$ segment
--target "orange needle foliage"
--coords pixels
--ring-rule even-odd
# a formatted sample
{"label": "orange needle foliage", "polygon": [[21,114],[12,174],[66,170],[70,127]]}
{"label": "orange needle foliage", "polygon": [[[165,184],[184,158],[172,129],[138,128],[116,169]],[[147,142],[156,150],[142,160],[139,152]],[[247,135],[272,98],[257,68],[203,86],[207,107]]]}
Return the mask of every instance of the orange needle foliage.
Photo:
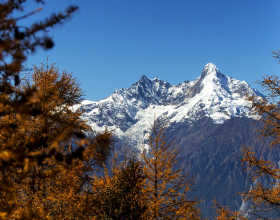
{"label": "orange needle foliage", "polygon": [[145,203],[145,198],[143,185],[144,185],[145,176],[142,168],[139,161],[130,160],[127,164],[122,162],[114,171],[112,176],[110,176],[108,170],[106,171],[104,176],[100,178],[100,176],[95,179],[95,184],[92,190],[96,194],[92,201],[92,206],[97,219],[107,219],[142,220],[146,219],[145,214],[146,209],[148,204]]}
{"label": "orange needle foliage", "polygon": [[[95,162],[92,156],[95,154],[94,150],[90,150],[90,148],[86,148],[83,154],[82,160],[78,159],[74,159],[70,165],[64,162],[55,162],[49,159],[43,162],[43,165],[39,167],[35,167],[32,173],[26,178],[24,180],[19,187],[19,199],[17,205],[17,209],[13,216],[13,217],[18,218],[18,216],[24,216],[28,210],[28,212],[36,213],[36,218],[43,219],[90,219],[95,217],[93,210],[96,205],[93,201],[95,201],[96,195],[94,195],[95,183],[97,180],[95,176],[96,169],[94,168]],[[55,169],[60,171],[55,175],[51,175]]]}
{"label": "orange needle foliage", "polygon": [[[252,179],[254,182],[253,186],[248,191],[241,193],[244,201],[251,201],[253,205],[251,210],[246,214],[251,215],[260,219],[267,219],[262,215],[267,214],[272,216],[276,219],[277,214],[279,218],[280,204],[280,172],[279,165],[275,162],[264,160],[255,156],[255,152],[251,152],[250,149],[243,146],[243,159],[240,161],[247,166],[247,171],[252,175]],[[257,96],[249,96],[248,100],[252,105],[252,113],[259,115],[264,124],[264,125],[260,132],[262,138],[271,138],[272,140],[270,144],[273,149],[279,147],[280,141],[280,78],[277,76],[265,76],[262,81],[257,82],[263,87],[264,92],[268,92],[264,99]],[[241,217],[240,213],[236,212],[231,212],[215,203],[218,207],[216,219],[246,219]],[[279,53],[273,52],[276,59],[280,59]]]}
{"label": "orange needle foliage", "polygon": [[[273,162],[264,160],[255,156],[254,152],[250,152],[250,149],[244,147],[242,163],[247,164],[247,170],[251,171],[252,179],[256,184],[249,191],[242,193],[245,201],[248,200],[252,201],[253,205],[253,212],[256,210],[264,212],[268,212],[272,210],[279,212],[280,204],[280,170],[278,165]],[[252,111],[256,114],[262,116],[261,120],[265,123],[261,131],[262,138],[272,137],[271,147],[279,147],[280,141],[280,78],[276,76],[265,76],[263,81],[259,82],[267,93],[265,100],[255,96],[249,97],[247,98],[252,104]],[[271,183],[264,185],[260,180],[262,179],[266,179]]]}
{"label": "orange needle foliage", "polygon": [[[17,24],[22,20],[37,13],[42,7],[18,17],[16,16],[17,12],[24,12],[24,3],[27,1],[17,0],[7,0],[0,3],[0,84],[0,188],[0,219],[9,219],[16,207],[18,195],[18,185],[30,172],[32,167],[42,163],[45,158],[49,158],[54,155],[61,158],[61,156],[57,149],[58,142],[54,142],[51,149],[39,152],[47,145],[52,146],[51,140],[61,141],[69,141],[73,133],[70,134],[72,127],[67,134],[57,133],[50,138],[45,135],[51,133],[46,126],[42,128],[38,127],[35,129],[37,115],[48,114],[42,111],[40,101],[32,103],[31,99],[34,95],[37,89],[33,86],[28,89],[24,90],[19,89],[20,80],[19,73],[23,68],[22,63],[27,60],[27,56],[37,51],[38,48],[51,49],[54,45],[51,37],[47,35],[47,31],[51,28],[68,20],[78,8],[75,6],[68,7],[66,11],[62,13],[53,13],[49,18],[39,21],[33,23],[27,27]],[[44,120],[46,125],[51,117],[55,119],[60,117],[48,113],[50,118]],[[34,217],[34,213],[30,213],[19,219],[25,219]],[[36,0],[37,3],[44,3],[43,0]]]}
{"label": "orange needle foliage", "polygon": [[191,189],[193,183],[192,178],[189,180],[187,175],[182,174],[182,169],[175,169],[175,166],[178,165],[179,159],[179,152],[177,146],[172,142],[166,144],[165,135],[168,122],[165,118],[164,120],[154,120],[154,123],[151,127],[151,134],[149,137],[149,145],[150,149],[148,155],[144,150],[141,156],[144,164],[143,171],[147,178],[144,189],[147,198],[148,210],[146,219],[200,219],[200,212],[197,206],[199,202],[196,198],[191,199],[187,197],[187,194]]}
{"label": "orange needle foliage", "polygon": [[[32,87],[37,87],[30,96],[27,104],[34,106],[35,109],[40,109],[40,113],[24,118],[15,113],[10,114],[2,117],[2,125],[14,124],[17,126],[10,128],[9,133],[0,133],[0,138],[2,154],[9,153],[13,156],[19,153],[17,148],[14,149],[8,146],[12,143],[16,146],[21,146],[20,150],[27,156],[24,161],[24,167],[18,166],[15,173],[7,167],[1,174],[1,180],[6,181],[0,185],[5,188],[9,194],[2,193],[0,197],[0,201],[4,204],[9,201],[8,205],[13,204],[12,210],[12,216],[17,219],[25,218],[68,219],[75,218],[81,214],[86,199],[84,190],[90,182],[90,175],[93,176],[94,171],[93,167],[104,163],[110,154],[110,147],[112,140],[111,134],[107,132],[103,134],[97,135],[93,138],[86,138],[84,132],[91,132],[90,127],[81,119],[82,111],[81,109],[74,110],[72,105],[77,104],[82,95],[82,91],[73,76],[64,71],[60,75],[59,69],[52,65],[46,68],[42,65],[40,68],[34,67],[30,80],[23,78],[18,90],[18,92],[25,91]],[[11,194],[13,197],[6,197]],[[76,137],[72,135],[76,133]]]}
{"label": "orange needle foliage", "polygon": [[216,220],[247,220],[247,218],[244,218],[240,212],[236,212],[235,210],[235,212],[229,211],[229,207],[220,206],[217,202],[218,201],[214,200],[214,204],[217,206],[216,213],[216,217],[215,215]]}

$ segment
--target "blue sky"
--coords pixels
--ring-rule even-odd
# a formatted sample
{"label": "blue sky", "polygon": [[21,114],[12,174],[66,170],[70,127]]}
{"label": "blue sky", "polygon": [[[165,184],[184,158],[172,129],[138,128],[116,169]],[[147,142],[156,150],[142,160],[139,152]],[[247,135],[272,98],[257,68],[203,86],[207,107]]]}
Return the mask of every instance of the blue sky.
{"label": "blue sky", "polygon": [[[30,56],[27,63],[39,65],[49,57],[49,63],[57,62],[60,69],[72,72],[80,82],[85,92],[85,98],[94,101],[105,98],[119,88],[127,88],[144,74],[149,78],[157,77],[176,85],[186,80],[193,80],[199,76],[205,65],[209,62],[214,63],[224,74],[249,83],[254,87],[261,89],[254,82],[261,80],[264,75],[279,75],[280,66],[272,56],[271,50],[280,49],[280,21],[279,17],[280,1],[276,0],[231,0],[116,0],[49,0],[43,7],[42,11],[24,21],[25,23],[47,17],[53,12],[59,12],[71,4],[79,5],[79,10],[69,22],[50,31],[50,35],[54,36],[55,46],[51,51],[40,50],[34,55]],[[26,13],[39,7],[34,3],[28,3],[25,9]]]}

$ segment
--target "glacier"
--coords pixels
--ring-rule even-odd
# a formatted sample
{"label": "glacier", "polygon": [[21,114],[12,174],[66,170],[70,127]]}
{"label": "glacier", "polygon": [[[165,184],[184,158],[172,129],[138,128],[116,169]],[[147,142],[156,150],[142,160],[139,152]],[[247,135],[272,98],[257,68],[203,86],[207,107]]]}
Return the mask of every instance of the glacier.
{"label": "glacier", "polygon": [[142,147],[149,134],[149,128],[154,119],[160,117],[165,117],[169,119],[171,123],[178,123],[187,121],[191,124],[206,116],[212,119],[215,124],[222,124],[227,120],[234,117],[245,117],[257,120],[258,116],[250,113],[250,105],[246,100],[246,95],[252,95],[263,96],[257,90],[252,88],[248,83],[227,76],[221,73],[217,67],[212,63],[208,63],[203,69],[201,75],[193,81],[186,81],[177,85],[173,85],[158,78],[149,79],[144,75],[135,83],[128,88],[117,89],[113,94],[103,100],[97,101],[84,100],[73,108],[81,108],[84,110],[83,119],[86,119],[94,131],[99,132],[104,131],[106,127],[109,130],[114,131],[115,136],[121,139],[125,139],[130,144],[139,148]]}

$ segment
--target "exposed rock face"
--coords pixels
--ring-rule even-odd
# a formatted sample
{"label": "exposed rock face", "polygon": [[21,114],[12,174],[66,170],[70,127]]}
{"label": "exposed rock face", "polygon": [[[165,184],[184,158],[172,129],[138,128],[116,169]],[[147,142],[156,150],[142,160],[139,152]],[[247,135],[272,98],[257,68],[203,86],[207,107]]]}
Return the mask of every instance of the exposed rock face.
{"label": "exposed rock face", "polygon": [[[139,140],[139,135],[130,135],[135,131],[142,134],[146,131],[142,124],[147,124],[153,120],[155,114],[158,117],[164,115],[174,122],[178,123],[186,120],[194,122],[199,119],[205,116],[212,118],[217,125],[233,117],[242,117],[255,118],[248,109],[249,105],[244,99],[245,93],[262,95],[251,88],[246,82],[237,80],[222,74],[214,64],[209,63],[204,68],[201,75],[194,81],[186,81],[178,85],[173,85],[157,78],[150,80],[144,75],[128,89],[118,89],[110,96],[102,100],[96,102],[84,100],[80,104],[86,111],[84,115],[95,130],[103,129],[106,126],[111,129],[115,129],[118,136],[122,136],[128,133],[132,139]],[[140,137],[141,143],[144,138]]]}
{"label": "exposed rock face", "polygon": [[[236,117],[227,120],[222,124],[214,124],[212,119],[206,117],[199,120],[192,126],[186,123],[172,123],[167,133],[169,140],[176,137],[175,141],[181,146],[182,154],[181,153],[182,160],[180,164],[183,169],[191,176],[195,175],[195,179],[196,183],[193,188],[197,191],[191,193],[191,195],[202,199],[201,208],[205,217],[214,218],[215,209],[212,210],[214,197],[219,204],[228,206],[233,210],[239,210],[242,205],[241,197],[238,193],[249,189],[252,184],[251,177],[244,170],[245,166],[241,166],[240,160],[242,157],[241,152],[243,143],[247,147],[251,147],[255,151],[257,156],[264,158],[268,158],[273,161],[279,161],[280,155],[277,150],[269,151],[269,139],[261,141],[258,137],[258,130],[262,127],[262,123],[244,117],[240,118]],[[251,215],[249,219],[253,219]],[[248,209],[241,211],[248,211]]]}
{"label": "exposed rock face", "polygon": [[114,130],[120,145],[125,138],[127,144],[140,151],[146,146],[149,129],[149,123],[153,121],[155,117],[167,117],[170,121],[167,137],[170,141],[173,137],[182,149],[182,160],[180,166],[191,175],[196,175],[196,184],[194,188],[198,191],[191,193],[203,200],[201,207],[205,217],[213,218],[215,210],[211,209],[214,196],[220,204],[228,206],[232,209],[239,209],[242,205],[241,197],[234,195],[251,187],[250,177],[244,172],[240,162],[242,144],[256,150],[257,154],[275,161],[279,161],[279,153],[267,150],[269,140],[262,142],[257,138],[258,134],[254,132],[262,126],[259,122],[255,123],[258,117],[250,113],[250,106],[245,99],[246,94],[262,96],[257,90],[251,88],[246,82],[237,80],[222,74],[214,64],[210,63],[204,67],[201,75],[194,81],[186,81],[178,85],[173,85],[157,78],[150,80],[144,74],[137,83],[132,84],[130,88],[117,90],[110,96],[105,99],[96,102],[83,100],[79,106],[85,110],[84,117],[96,132],[106,128]]}

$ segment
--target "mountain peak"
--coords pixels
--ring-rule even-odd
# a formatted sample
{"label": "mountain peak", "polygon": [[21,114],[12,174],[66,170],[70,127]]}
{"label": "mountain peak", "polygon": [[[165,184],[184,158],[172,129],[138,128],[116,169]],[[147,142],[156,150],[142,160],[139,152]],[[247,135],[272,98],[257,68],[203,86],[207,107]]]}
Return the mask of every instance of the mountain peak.
{"label": "mountain peak", "polygon": [[212,63],[207,63],[205,67],[203,68],[206,68],[217,69],[216,65]]}
{"label": "mountain peak", "polygon": [[211,75],[215,77],[220,77],[221,74],[219,70],[216,66],[216,65],[212,63],[208,63],[204,68],[201,75],[201,79],[206,78],[204,77],[209,76]]}
{"label": "mountain peak", "polygon": [[[117,91],[109,97],[98,102],[90,103],[92,110],[88,110],[86,114],[88,115],[91,121],[96,121],[99,126],[114,126],[124,132],[143,118],[153,119],[154,113],[168,117],[173,121],[182,122],[186,120],[190,122],[195,121],[202,117],[206,116],[212,118],[214,122],[219,124],[232,117],[256,117],[247,110],[249,105],[243,97],[247,94],[258,94],[246,83],[223,75],[214,64],[208,63],[204,68],[202,73],[196,80],[189,82],[185,82],[178,85],[173,85],[157,78],[149,79],[144,75],[136,82],[126,89],[115,90]],[[146,127],[141,123],[136,126],[142,127]],[[85,101],[81,102],[88,105]]]}
{"label": "mountain peak", "polygon": [[151,80],[153,81],[160,81],[160,80],[157,76],[153,79]]}
{"label": "mountain peak", "polygon": [[149,80],[146,75],[142,75],[139,81],[144,81]]}

